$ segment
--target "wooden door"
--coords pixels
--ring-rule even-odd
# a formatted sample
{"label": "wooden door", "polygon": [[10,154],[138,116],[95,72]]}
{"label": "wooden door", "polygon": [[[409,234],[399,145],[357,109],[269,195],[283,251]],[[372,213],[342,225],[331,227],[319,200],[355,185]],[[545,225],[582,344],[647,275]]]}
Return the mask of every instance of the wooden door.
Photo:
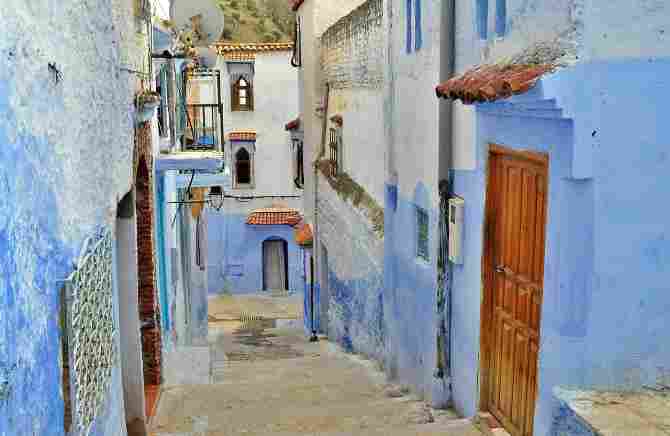
{"label": "wooden door", "polygon": [[489,175],[486,212],[486,252],[484,258],[484,295],[482,315],[482,348],[483,362],[482,407],[493,414],[513,436],[532,436],[537,382],[537,368],[540,337],[540,319],[543,295],[544,256],[548,162],[547,155],[515,151],[492,145],[490,151]]}

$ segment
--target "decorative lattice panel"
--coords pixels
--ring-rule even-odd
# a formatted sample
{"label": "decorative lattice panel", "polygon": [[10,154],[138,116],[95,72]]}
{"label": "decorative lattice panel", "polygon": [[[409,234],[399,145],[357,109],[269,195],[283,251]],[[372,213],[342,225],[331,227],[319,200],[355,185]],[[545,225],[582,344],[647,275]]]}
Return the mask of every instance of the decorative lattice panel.
{"label": "decorative lattice panel", "polygon": [[384,43],[385,33],[383,19],[383,0],[370,0],[365,3],[330,27],[321,37],[321,60],[325,81],[335,88],[349,88],[354,87],[377,88],[382,86],[384,74]]}
{"label": "decorative lattice panel", "polygon": [[67,332],[68,350],[70,366],[70,387],[73,415],[72,434],[88,435],[96,417],[100,413],[111,384],[112,369],[116,358],[116,327],[113,316],[112,249],[111,232],[106,231],[90,249],[87,254],[79,264],[77,269],[66,282]]}

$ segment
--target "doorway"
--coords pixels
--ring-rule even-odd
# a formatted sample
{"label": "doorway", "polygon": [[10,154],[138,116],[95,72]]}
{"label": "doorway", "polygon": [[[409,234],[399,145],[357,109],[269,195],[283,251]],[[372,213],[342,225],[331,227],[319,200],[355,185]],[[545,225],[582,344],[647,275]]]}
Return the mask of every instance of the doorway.
{"label": "doorway", "polygon": [[122,381],[126,422],[129,429],[134,429],[131,434],[138,435],[146,434],[145,423],[145,401],[142,347],[140,336],[140,327],[138,289],[138,281],[135,202],[133,191],[129,191],[122,199],[117,206],[116,227],[116,261],[119,301],[119,331]]}
{"label": "doorway", "polygon": [[321,244],[320,269],[319,267],[320,279],[320,291],[319,295],[320,309],[320,317],[319,326],[322,334],[328,335],[329,319],[328,314],[329,310],[330,294],[329,271],[328,251],[325,245]]}
{"label": "doorway", "polygon": [[540,337],[540,321],[543,293],[545,231],[548,181],[548,155],[514,150],[491,144],[489,154],[489,169],[486,206],[485,253],[483,259],[484,298],[482,304],[482,367],[481,408],[492,413],[512,436],[532,436],[537,388],[537,372]]}
{"label": "doorway", "polygon": [[263,252],[263,289],[266,291],[279,291],[288,289],[288,264],[287,260],[288,254],[288,245],[286,241],[282,239],[271,239],[263,242],[262,250]]}
{"label": "doorway", "polygon": [[[152,179],[150,171],[151,167],[145,156],[141,156],[137,167],[135,185],[135,193],[137,256],[138,308],[140,320],[141,344],[142,348],[144,389],[146,402],[145,411],[147,416],[151,416],[155,409],[161,382],[161,339],[160,312],[155,280],[154,239],[154,223],[153,216],[154,212]],[[151,132],[143,130],[141,135],[147,135]]]}

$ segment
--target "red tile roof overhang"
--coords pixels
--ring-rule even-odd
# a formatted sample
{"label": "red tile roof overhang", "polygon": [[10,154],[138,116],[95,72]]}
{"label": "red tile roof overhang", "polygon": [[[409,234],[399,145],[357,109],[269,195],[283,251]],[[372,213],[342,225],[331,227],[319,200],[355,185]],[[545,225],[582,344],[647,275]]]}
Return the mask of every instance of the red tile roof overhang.
{"label": "red tile roof overhang", "polygon": [[295,239],[297,244],[304,247],[312,246],[313,242],[313,233],[311,227],[311,225],[303,222],[296,226],[294,234],[295,234]]}
{"label": "red tile roof overhang", "polygon": [[304,0],[289,0],[289,5],[293,12],[297,11],[304,2]]}
{"label": "red tile roof overhang", "polygon": [[251,225],[285,225],[294,226],[301,222],[302,218],[298,210],[289,208],[265,208],[252,211],[247,217],[246,224]]}
{"label": "red tile roof overhang", "polygon": [[285,125],[285,129],[286,131],[290,131],[298,129],[300,126],[300,118],[296,118]]}
{"label": "red tile roof overhang", "polygon": [[436,93],[438,97],[461,101],[466,104],[485,102],[490,102],[509,97],[513,95],[522,94],[530,90],[544,74],[554,71],[554,65],[542,64],[544,65],[484,65],[476,67],[459,76],[452,78],[436,87]]}
{"label": "red tile roof overhang", "polygon": [[233,131],[228,134],[228,140],[231,141],[256,141],[256,132],[252,131]]}

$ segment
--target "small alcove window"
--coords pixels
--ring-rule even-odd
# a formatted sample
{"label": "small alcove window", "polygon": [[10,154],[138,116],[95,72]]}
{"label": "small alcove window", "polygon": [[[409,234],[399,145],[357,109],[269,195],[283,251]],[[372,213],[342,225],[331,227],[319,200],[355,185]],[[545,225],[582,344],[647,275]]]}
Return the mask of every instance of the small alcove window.
{"label": "small alcove window", "polygon": [[416,221],[417,243],[417,247],[416,254],[418,258],[427,261],[429,260],[429,218],[426,210],[420,207],[416,207]]}
{"label": "small alcove window", "polygon": [[231,102],[232,102],[232,111],[253,111],[253,90],[250,82],[243,77],[240,77],[233,85]]}
{"label": "small alcove window", "polygon": [[236,186],[245,185],[250,185],[252,182],[251,159],[250,153],[243,147],[236,152],[235,157],[235,182]]}

